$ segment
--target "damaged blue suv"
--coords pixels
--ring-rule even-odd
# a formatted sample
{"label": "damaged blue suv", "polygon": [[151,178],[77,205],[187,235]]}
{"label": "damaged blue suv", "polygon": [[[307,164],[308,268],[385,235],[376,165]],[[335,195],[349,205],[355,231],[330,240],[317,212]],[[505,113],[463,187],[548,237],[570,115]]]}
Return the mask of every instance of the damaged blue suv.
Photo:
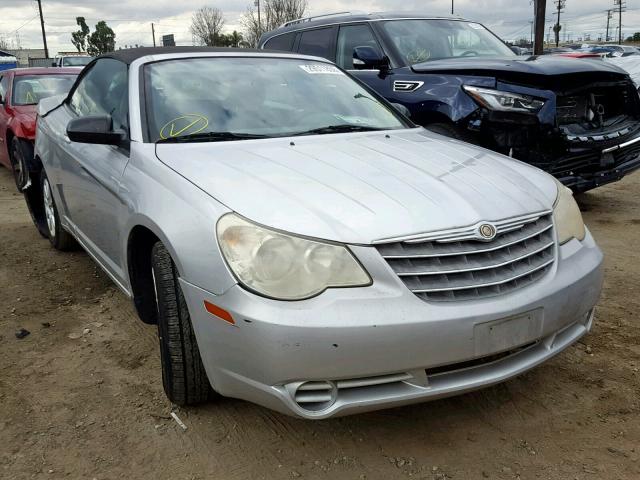
{"label": "damaged blue suv", "polygon": [[455,17],[439,18],[416,14],[398,13],[361,14],[345,12],[291,21],[261,37],[260,48],[288,51],[330,59],[392,102],[406,106],[414,122],[436,132],[482,146],[542,168],[576,191],[585,191],[619,179],[640,167],[640,98],[636,88],[626,72],[605,62],[545,56],[518,56],[493,33],[480,24]]}

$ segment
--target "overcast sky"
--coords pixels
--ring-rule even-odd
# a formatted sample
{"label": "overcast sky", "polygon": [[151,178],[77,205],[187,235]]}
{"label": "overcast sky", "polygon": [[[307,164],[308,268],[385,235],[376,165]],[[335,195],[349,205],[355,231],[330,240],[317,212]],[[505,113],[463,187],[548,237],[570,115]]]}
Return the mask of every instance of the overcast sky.
{"label": "overcast sky", "polygon": [[[185,0],[122,0],[118,1],[102,0],[42,0],[48,43],[52,53],[73,50],[70,33],[76,30],[75,16],[84,16],[92,30],[97,21],[104,20],[116,31],[117,46],[138,44],[148,46],[152,44],[151,22],[156,23],[156,38],[164,34],[174,33],[178,44],[191,44],[190,19],[193,11],[204,5],[219,7],[226,15],[226,30],[240,29],[239,19],[254,0],[223,0],[208,2]],[[455,0],[455,13],[483,23],[507,40],[529,37],[533,6],[529,0]],[[23,48],[42,48],[42,42],[36,0],[0,0],[0,36],[15,45],[18,40]],[[309,0],[311,15],[348,10],[355,6],[361,11],[416,10],[435,15],[450,14],[451,0],[321,0]],[[595,39],[604,33],[606,25],[606,9],[613,8],[614,0],[566,0],[566,10],[560,19],[565,31],[576,40],[587,32]],[[628,10],[623,16],[623,33],[627,35],[640,30],[640,0],[627,0]],[[547,0],[547,31],[552,22],[554,4],[552,0]],[[613,16],[611,36],[616,33],[617,15]]]}

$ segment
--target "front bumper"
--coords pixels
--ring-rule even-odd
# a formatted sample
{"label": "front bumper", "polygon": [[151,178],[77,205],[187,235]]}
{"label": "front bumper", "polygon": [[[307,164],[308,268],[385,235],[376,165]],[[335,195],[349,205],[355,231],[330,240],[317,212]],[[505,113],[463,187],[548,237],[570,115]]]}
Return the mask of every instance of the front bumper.
{"label": "front bumper", "polygon": [[582,136],[563,133],[548,125],[544,125],[522,118],[512,119],[511,123],[505,121],[504,116],[497,119],[495,114],[484,119],[478,136],[479,142],[483,146],[513,157],[537,167],[549,173],[576,192],[583,192],[621,179],[626,175],[640,168],[640,137],[636,122],[627,122],[627,129],[633,129],[633,133],[618,137],[614,134],[609,136],[596,131]]}
{"label": "front bumper", "polygon": [[[258,297],[236,285],[218,297],[181,279],[204,364],[213,387],[221,394],[251,401],[285,413],[307,418],[324,418],[413,403],[457,394],[501,382],[538,365],[573,343],[590,329],[593,309],[599,297],[602,284],[602,254],[588,232],[584,241],[573,240],[558,249],[558,257],[552,271],[534,284],[503,296],[463,302],[424,302],[411,293],[371,247],[355,247],[354,251],[375,280],[372,287],[329,290],[318,297],[300,302],[281,302]],[[520,331],[503,330],[500,338],[490,338],[482,326],[499,319],[521,318],[531,318],[530,335],[523,337]],[[297,401],[296,390],[303,382],[318,382],[310,388],[330,388],[332,397],[329,403],[303,404]],[[224,322],[206,312],[203,306],[205,300],[229,311],[235,320],[235,325]]]}
{"label": "front bumper", "polygon": [[583,192],[621,179],[626,175],[640,168],[640,136],[607,148],[594,148],[588,151],[580,150],[576,152],[570,152],[567,156],[556,161],[550,172],[564,184],[577,192]]}

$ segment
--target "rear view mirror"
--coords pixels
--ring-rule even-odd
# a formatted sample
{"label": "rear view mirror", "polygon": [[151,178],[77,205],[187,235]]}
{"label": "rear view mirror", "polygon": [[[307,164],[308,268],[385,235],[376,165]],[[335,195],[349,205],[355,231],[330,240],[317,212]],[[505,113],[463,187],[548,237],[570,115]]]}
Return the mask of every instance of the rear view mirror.
{"label": "rear view mirror", "polygon": [[353,57],[353,64],[355,69],[366,69],[389,70],[389,58],[381,52],[378,48],[370,46],[360,46],[354,48]]}
{"label": "rear view mirror", "polygon": [[70,140],[74,142],[95,144],[112,145],[120,145],[126,137],[123,131],[114,131],[112,117],[106,114],[104,115],[96,115],[77,118],[70,121],[67,126],[67,134]]}

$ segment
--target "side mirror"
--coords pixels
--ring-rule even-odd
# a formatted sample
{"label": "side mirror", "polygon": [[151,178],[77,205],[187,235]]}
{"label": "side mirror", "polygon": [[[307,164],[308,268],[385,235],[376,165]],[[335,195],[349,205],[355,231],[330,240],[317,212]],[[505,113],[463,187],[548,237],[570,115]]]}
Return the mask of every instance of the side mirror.
{"label": "side mirror", "polygon": [[517,55],[521,55],[521,49],[519,47],[515,46],[511,46],[509,47],[512,51],[512,52],[516,54]]}
{"label": "side mirror", "polygon": [[355,69],[374,69],[384,71],[390,68],[388,57],[381,52],[378,48],[369,46],[360,46],[354,48],[353,57],[353,64]]}
{"label": "side mirror", "polygon": [[399,112],[401,114],[408,118],[411,118],[411,113],[409,109],[404,105],[399,103],[391,103],[395,110]]}
{"label": "side mirror", "polygon": [[51,63],[53,64],[50,66],[55,67],[57,66],[57,64],[55,61]]}
{"label": "side mirror", "polygon": [[111,145],[120,145],[126,137],[123,131],[114,131],[112,117],[106,114],[104,115],[96,115],[77,118],[70,121],[67,126],[67,134],[70,140],[74,142],[94,144]]}

